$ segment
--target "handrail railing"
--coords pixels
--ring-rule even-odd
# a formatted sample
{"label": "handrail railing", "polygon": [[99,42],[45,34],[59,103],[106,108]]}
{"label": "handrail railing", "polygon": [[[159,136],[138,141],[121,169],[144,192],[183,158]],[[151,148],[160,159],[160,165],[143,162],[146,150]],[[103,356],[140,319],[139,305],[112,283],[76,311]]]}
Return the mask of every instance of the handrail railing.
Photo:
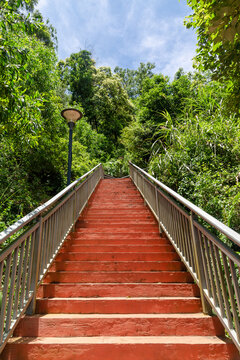
{"label": "handrail railing", "polygon": [[[240,234],[231,229],[169,188],[165,185],[137,166],[131,163],[129,165],[131,178],[141,193],[145,201],[151,209],[159,223],[160,232],[163,231],[170,240],[199,287],[203,306],[203,311],[206,313],[214,312],[219,318],[235,344],[240,349],[240,256],[222,241],[207,228],[208,226],[215,229],[237,245],[240,246]],[[200,223],[204,220],[206,227]]]}
{"label": "handrail railing", "polygon": [[33,313],[35,309],[37,287],[47,271],[58,252],[66,237],[74,226],[80,214],[101,178],[103,178],[103,169],[101,163],[90,171],[75,181],[54,197],[15,223],[7,229],[0,233],[0,245],[8,241],[9,245],[0,253],[0,272],[2,301],[0,315],[0,352],[2,351],[8,339],[12,334],[22,314],[26,312]]}

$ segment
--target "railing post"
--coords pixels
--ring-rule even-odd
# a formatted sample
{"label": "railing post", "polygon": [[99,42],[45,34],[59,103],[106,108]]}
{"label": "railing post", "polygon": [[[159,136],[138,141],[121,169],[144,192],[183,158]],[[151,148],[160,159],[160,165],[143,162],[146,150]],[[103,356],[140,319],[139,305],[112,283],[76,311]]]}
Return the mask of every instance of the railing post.
{"label": "railing post", "polygon": [[204,314],[209,314],[209,316],[212,312],[212,309],[205,297],[203,289],[206,288],[206,282],[204,272],[203,264],[201,255],[200,242],[199,236],[194,225],[195,214],[191,211],[190,220],[193,243],[194,257],[194,258],[196,269],[197,276],[199,281],[199,286],[202,305]]}
{"label": "railing post", "polygon": [[33,297],[28,307],[27,312],[28,315],[31,315],[35,313],[36,303],[36,295],[38,282],[39,278],[40,266],[41,251],[42,235],[42,215],[40,215],[38,219],[39,219],[39,226],[36,232],[36,236],[31,240],[34,241],[33,248],[34,246],[33,252],[32,267],[31,271],[31,275],[30,292],[33,293]]}
{"label": "railing post", "polygon": [[156,208],[158,219],[159,229],[159,233],[162,234],[162,228],[160,224],[160,209],[159,205],[158,194],[157,188],[155,185],[155,196],[156,204]]}
{"label": "railing post", "polygon": [[104,170],[102,164],[101,165],[101,169],[100,178],[104,179]]}
{"label": "railing post", "polygon": [[76,207],[77,209],[77,202],[76,198],[77,198],[76,192],[76,188],[72,191],[74,191],[73,208],[73,223],[72,232],[76,231],[75,230],[76,220],[77,212]]}

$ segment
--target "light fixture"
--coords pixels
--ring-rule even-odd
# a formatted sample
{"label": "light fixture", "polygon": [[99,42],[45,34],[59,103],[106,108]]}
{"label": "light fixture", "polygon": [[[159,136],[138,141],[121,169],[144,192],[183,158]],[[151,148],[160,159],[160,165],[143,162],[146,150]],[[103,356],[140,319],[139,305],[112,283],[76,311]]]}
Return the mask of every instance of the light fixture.
{"label": "light fixture", "polygon": [[61,116],[65,119],[67,120],[69,128],[69,135],[68,154],[68,163],[67,182],[67,186],[70,184],[71,180],[71,175],[72,155],[72,133],[76,122],[83,116],[81,112],[79,110],[71,108],[68,108],[61,111]]}

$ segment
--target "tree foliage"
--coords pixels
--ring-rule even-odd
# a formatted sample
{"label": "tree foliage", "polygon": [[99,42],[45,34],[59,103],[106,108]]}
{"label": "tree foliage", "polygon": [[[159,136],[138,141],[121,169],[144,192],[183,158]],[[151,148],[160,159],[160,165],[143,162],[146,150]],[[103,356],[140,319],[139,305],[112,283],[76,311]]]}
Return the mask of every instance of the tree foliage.
{"label": "tree foliage", "polygon": [[240,64],[239,60],[240,56],[240,4],[239,0],[188,0],[187,4],[193,8],[193,14],[186,19],[185,23],[188,28],[192,27],[196,29],[198,37],[198,44],[196,60],[197,67],[201,70],[209,70],[213,73],[213,78],[227,83],[229,95],[228,98],[229,108],[236,112],[239,112],[240,94],[239,90],[240,86]]}
{"label": "tree foliage", "polygon": [[168,185],[236,230],[240,230],[239,215],[240,149],[239,108],[239,3],[234,0],[187,1],[194,11],[186,26],[196,28],[198,33],[198,48],[197,59],[199,71],[186,74],[181,67],[172,80],[163,74],[155,74],[155,63],[141,63],[137,69],[97,67],[90,51],[81,49],[64,60],[57,61],[56,49],[57,45],[56,33],[51,24],[44,22],[41,14],[35,10],[36,0],[0,0],[0,192],[0,228],[4,227],[47,199],[66,185],[68,139],[68,129],[60,115],[62,108],[75,107],[85,115],[75,126],[73,140],[72,180],[82,175],[101,161],[106,172],[114,176],[127,175],[129,160],[149,171]]}

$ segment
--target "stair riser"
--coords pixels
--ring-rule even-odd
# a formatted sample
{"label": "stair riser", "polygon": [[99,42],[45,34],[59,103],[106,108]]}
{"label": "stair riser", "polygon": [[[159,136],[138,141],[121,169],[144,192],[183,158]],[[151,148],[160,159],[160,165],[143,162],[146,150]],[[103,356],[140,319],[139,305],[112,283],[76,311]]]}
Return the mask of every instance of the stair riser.
{"label": "stair riser", "polygon": [[76,233],[70,234],[72,235],[66,238],[69,239],[75,239],[79,240],[83,239],[88,240],[88,239],[93,240],[101,239],[102,240],[120,240],[118,239],[125,240],[129,240],[130,243],[133,240],[146,239],[150,241],[153,240],[157,240],[162,241],[160,240],[164,239],[159,237],[159,233],[147,233],[149,234],[143,233],[138,233],[138,232],[130,234],[125,232],[126,233],[117,234],[114,232],[108,233],[104,232],[98,233],[100,232],[95,232],[89,233],[91,232],[85,232],[85,234]]}
{"label": "stair riser", "polygon": [[95,227],[97,228],[79,228],[75,230],[78,231],[79,235],[87,233],[91,234],[92,233],[103,233],[101,232],[107,233],[105,234],[111,233],[114,231],[115,235],[117,232],[121,237],[121,233],[127,233],[125,232],[131,233],[135,233],[140,231],[143,233],[145,233],[145,238],[148,233],[157,234],[159,234],[159,229],[158,227],[154,227],[148,228],[146,225],[142,226],[138,225],[133,227],[125,225],[124,227],[104,227],[104,231],[103,228],[101,228]]}
{"label": "stair riser", "polygon": [[224,336],[224,329],[217,318],[178,318],[177,316],[174,318],[123,318],[124,319],[114,318],[109,319],[97,317],[96,319],[90,318],[81,319],[63,318],[26,317],[22,319],[13,336],[22,336],[29,337],[34,336],[43,337],[94,336],[191,336]]}
{"label": "stair riser", "polygon": [[167,271],[173,270],[177,271],[184,270],[184,265],[180,262],[164,262],[160,263],[156,262],[91,262],[85,261],[87,262],[56,262],[51,266],[50,271],[110,271],[158,271],[162,270]]}
{"label": "stair riser", "polygon": [[139,314],[143,313],[148,314],[160,314],[183,313],[193,313],[201,311],[201,307],[200,300],[188,298],[184,299],[175,299],[171,298],[167,299],[136,299],[138,300],[130,299],[126,300],[126,299],[121,300],[115,299],[108,300],[102,299],[94,300],[96,299],[85,299],[83,300],[74,298],[70,300],[66,299],[37,299],[36,308],[36,313],[43,314],[49,313],[54,314],[62,313],[67,314]]}
{"label": "stair riser", "polygon": [[132,272],[119,273],[115,272],[115,273],[106,272],[102,273],[80,272],[65,272],[49,272],[44,279],[44,283],[54,282],[65,283],[112,283],[123,283],[127,282],[146,283],[156,283],[160,282],[165,283],[176,283],[191,282],[193,281],[190,274],[186,272],[148,272],[144,272],[130,273]]}
{"label": "stair riser", "polygon": [[129,297],[127,296],[136,297],[172,297],[170,296],[190,297],[199,296],[199,290],[196,284],[126,284],[117,284],[111,283],[109,284],[44,284],[39,287],[38,294],[38,298],[56,297],[60,298],[69,297]]}
{"label": "stair riser", "polygon": [[101,218],[105,219],[107,218],[111,219],[116,219],[118,220],[123,218],[130,219],[135,219],[133,218],[140,219],[154,219],[153,215],[147,207],[139,209],[115,209],[114,213],[110,210],[104,209],[99,210],[95,209],[91,209],[91,211],[88,210],[88,208],[82,212],[80,218],[78,219],[101,219]]}
{"label": "stair riser", "polygon": [[79,239],[74,238],[72,239],[73,240],[69,239],[63,244],[66,245],[117,245],[122,245],[126,246],[131,245],[169,245],[169,241],[166,239],[160,239],[162,238],[156,239],[130,239],[132,240],[124,239],[83,239],[79,238]]}
{"label": "stair riser", "polygon": [[110,221],[120,221],[118,220],[125,221],[132,221],[137,220],[150,221],[154,222],[156,220],[155,219],[152,214],[149,213],[145,211],[138,211],[133,213],[131,212],[121,212],[117,214],[117,210],[113,213],[109,213],[97,212],[93,215],[92,212],[93,211],[87,212],[85,216],[80,216],[79,221],[83,220],[90,221],[101,221],[101,220],[105,221],[109,220]]}
{"label": "stair riser", "polygon": [[84,261],[88,260],[93,261],[145,261],[166,261],[179,260],[179,256],[174,252],[170,253],[150,253],[146,254],[142,253],[100,253],[87,254],[79,253],[60,253],[57,257],[57,261]]}
{"label": "stair riser", "polygon": [[144,221],[134,222],[135,221],[129,222],[127,221],[115,222],[108,220],[107,221],[95,222],[95,221],[91,223],[87,221],[76,225],[76,231],[83,228],[84,229],[92,229],[93,231],[96,229],[100,229],[104,231],[105,228],[116,229],[130,229],[128,228],[134,229],[138,231],[144,230],[143,231],[153,230],[154,233],[156,229],[159,233],[159,229],[158,225],[153,222]]}
{"label": "stair riser", "polygon": [[141,246],[133,245],[103,245],[105,246],[97,245],[85,245],[81,246],[77,245],[67,245],[66,243],[66,245],[62,247],[61,252],[79,252],[83,253],[85,252],[90,253],[95,252],[93,253],[100,252],[112,252],[125,252],[123,253],[130,252],[130,253],[135,252],[151,253],[155,252],[159,253],[164,252],[173,252],[174,250],[173,246],[169,245],[156,245],[158,246],[150,245],[139,245]]}
{"label": "stair riser", "polygon": [[98,203],[92,202],[94,203],[89,203],[88,208],[88,210],[92,209],[99,210],[120,210],[124,209],[126,212],[126,210],[135,209],[142,209],[144,205],[144,201],[142,199],[141,201],[130,203],[127,201],[116,202],[104,202],[102,201]]}
{"label": "stair riser", "polygon": [[155,224],[128,224],[127,222],[120,224],[115,224],[110,222],[107,224],[108,223],[102,224],[96,224],[87,225],[89,224],[79,225],[76,226],[76,231],[79,232],[90,230],[93,232],[100,232],[98,231],[110,232],[114,231],[119,232],[127,232],[131,230],[131,232],[139,231],[142,232],[147,232],[149,231],[155,233],[159,233],[159,227]]}
{"label": "stair riser", "polygon": [[147,360],[151,359],[172,360],[210,360],[214,359],[221,360],[239,360],[239,356],[235,347],[231,344],[224,345],[224,344],[169,344],[106,344],[55,344],[23,344],[19,343],[17,346],[13,344],[7,346],[3,356],[3,360],[24,360],[28,359],[35,360],[54,360],[58,359],[60,354],[61,360],[109,360]]}
{"label": "stair riser", "polygon": [[95,226],[93,227],[100,226],[109,226],[107,225],[116,226],[120,226],[118,225],[125,226],[136,225],[150,225],[158,226],[158,225],[154,219],[140,219],[142,218],[135,219],[131,219],[125,220],[120,218],[116,219],[111,219],[107,218],[103,219],[96,218],[94,219],[90,219],[84,218],[84,220],[80,220],[76,223],[78,227],[87,226]]}

